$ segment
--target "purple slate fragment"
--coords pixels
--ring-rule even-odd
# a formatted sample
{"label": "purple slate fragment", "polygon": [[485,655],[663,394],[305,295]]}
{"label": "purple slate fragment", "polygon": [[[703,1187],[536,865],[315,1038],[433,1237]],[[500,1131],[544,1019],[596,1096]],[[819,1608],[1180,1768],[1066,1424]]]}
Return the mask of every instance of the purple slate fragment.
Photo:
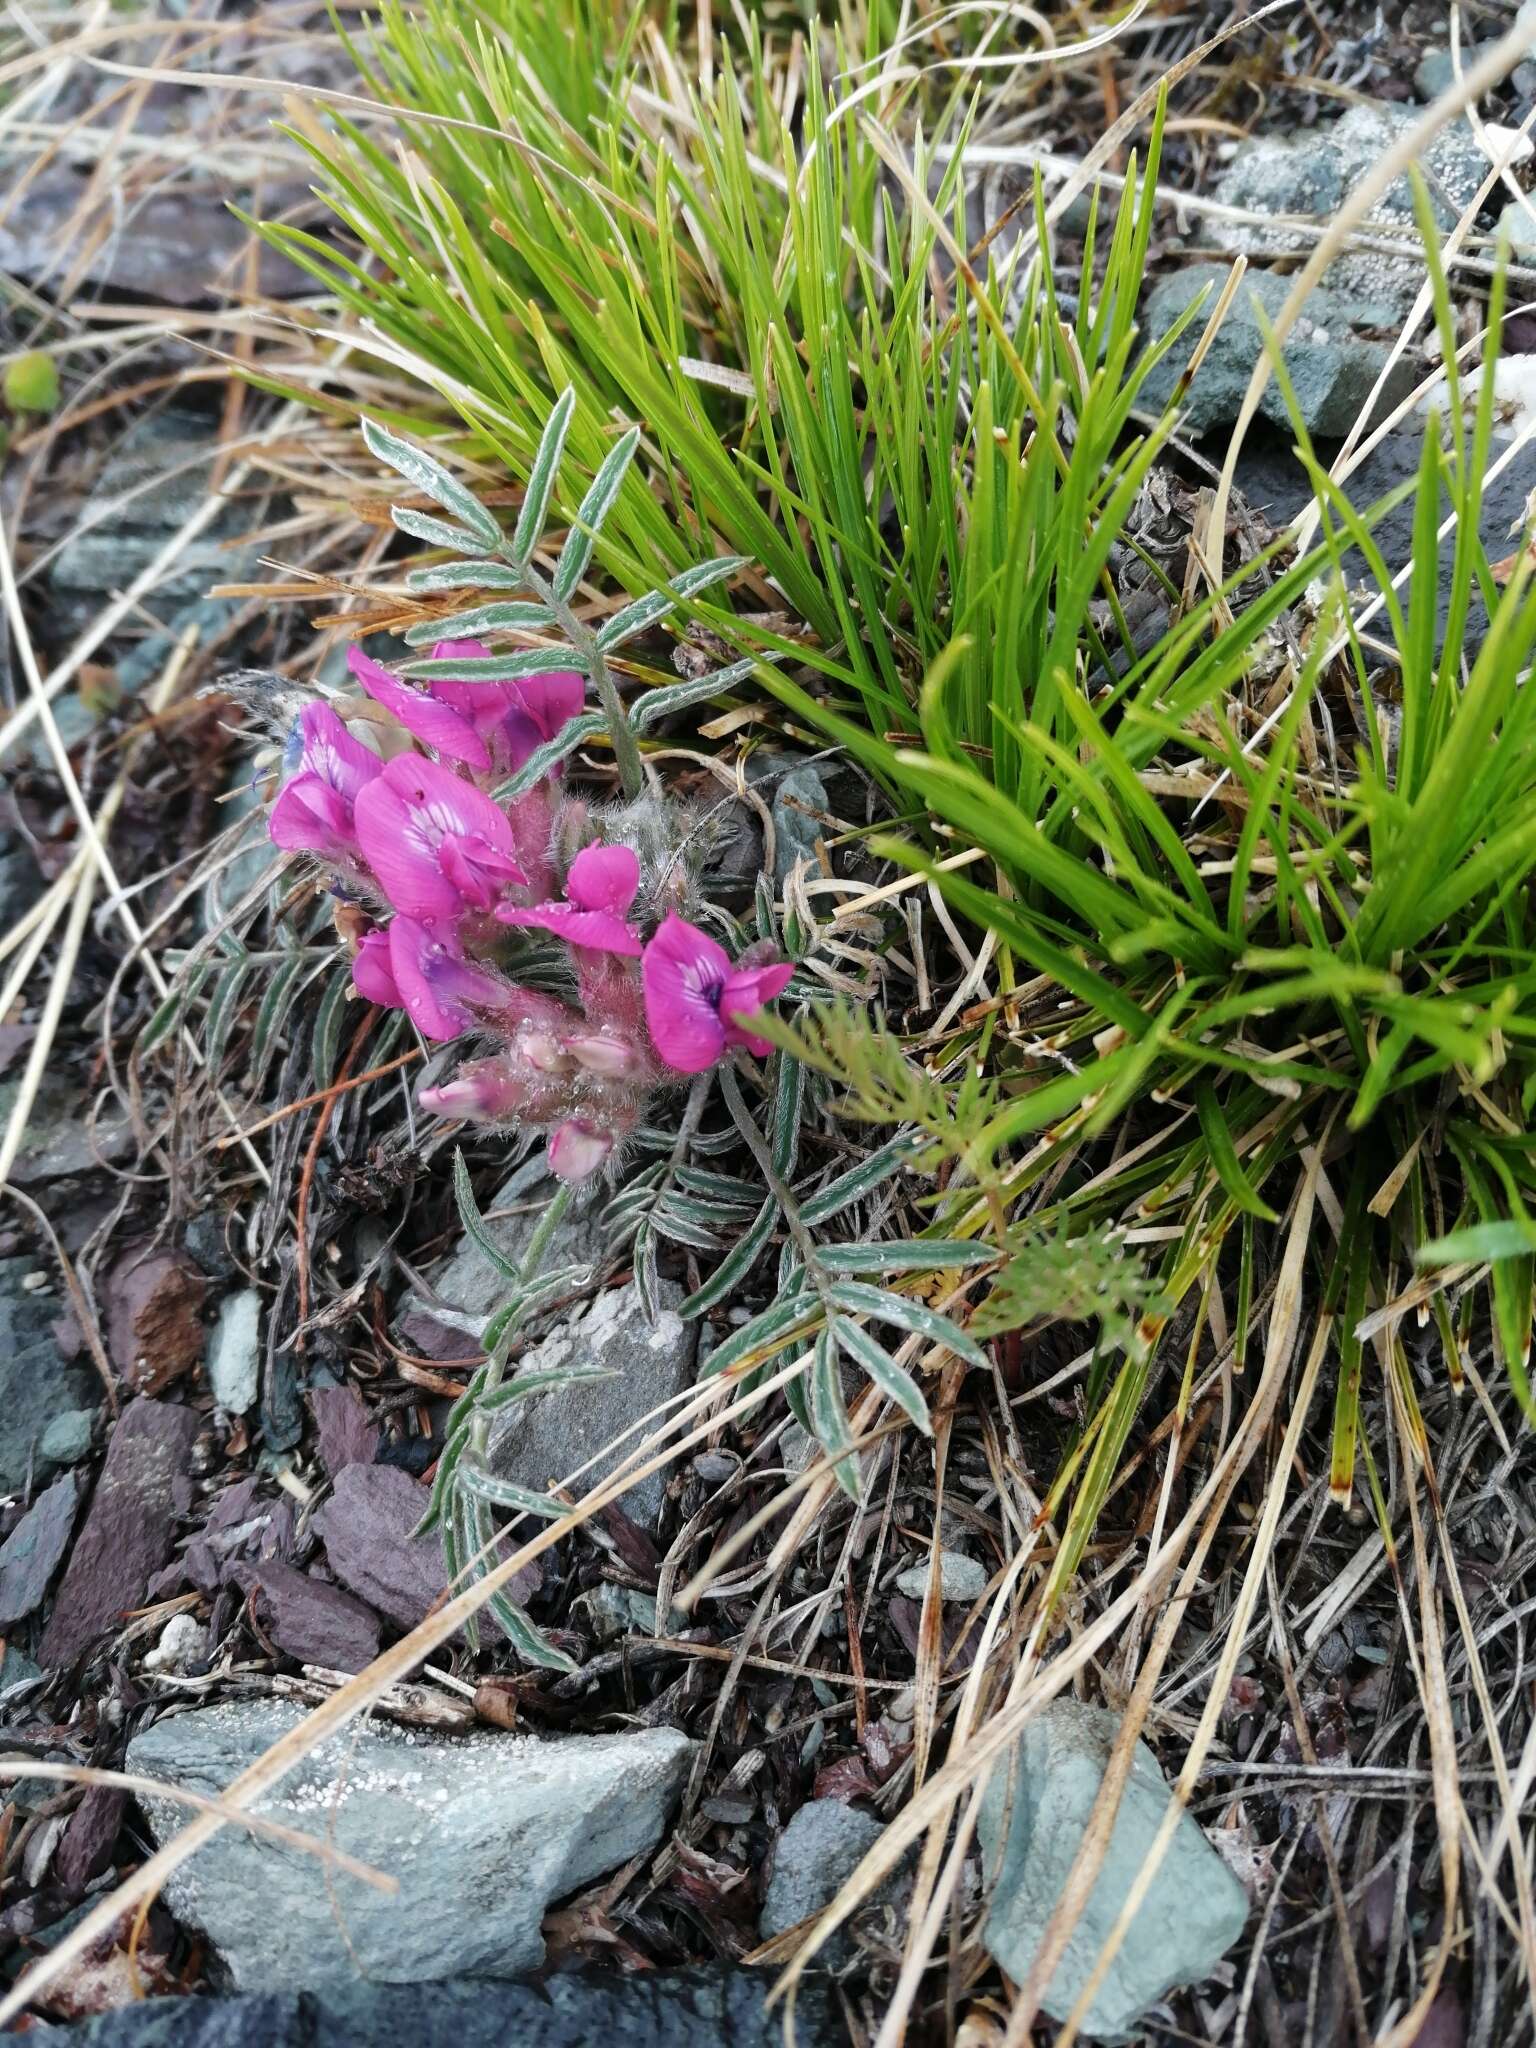
{"label": "purple slate fragment", "polygon": [[294,1529],[293,1504],[283,1497],[258,1499],[262,1481],[257,1475],[230,1484],[221,1494],[198,1536],[189,1543],[183,1561],[187,1580],[210,1597],[226,1579],[232,1560],[252,1557],[288,1559],[292,1552]]}
{"label": "purple slate fragment", "polygon": [[411,1536],[427,1505],[428,1493],[399,1468],[356,1464],[341,1469],[331,1497],[314,1516],[312,1524],[323,1540],[331,1568],[340,1582],[397,1627],[408,1631],[418,1624],[446,1590],[446,1576],[440,1543],[435,1535]]}
{"label": "purple slate fragment", "polygon": [[79,1504],[80,1487],[75,1474],[69,1471],[42,1492],[0,1548],[0,1628],[9,1627],[33,1612],[43,1599],[48,1584],[66,1552]]}
{"label": "purple slate fragment", "polygon": [[334,1480],[345,1467],[354,1464],[372,1465],[381,1436],[359,1396],[349,1387],[314,1390],[309,1397],[317,1431],[319,1457],[328,1475]]}
{"label": "purple slate fragment", "polygon": [[[446,1591],[446,1573],[437,1535],[411,1536],[427,1505],[428,1492],[397,1467],[353,1465],[339,1473],[332,1496],[317,1513],[312,1524],[324,1542],[331,1568],[340,1582],[397,1627],[408,1631],[420,1622]],[[536,1563],[506,1588],[511,1598],[522,1602],[539,1586],[540,1577]]]}
{"label": "purple slate fragment", "polygon": [[377,1616],[361,1602],[332,1584],[309,1576],[290,1565],[274,1560],[233,1566],[230,1576],[245,1588],[256,1592],[262,1626],[278,1649],[302,1663],[351,1672],[361,1671],[379,1653],[380,1627]]}
{"label": "purple slate fragment", "polygon": [[175,1501],[199,1427],[198,1415],[183,1406],[141,1397],[128,1403],[117,1422],[87,1519],[71,1557],[37,1656],[45,1670],[69,1663],[142,1601],[149,1581],[169,1558],[175,1534]]}
{"label": "purple slate fragment", "polygon": [[67,1892],[76,1896],[108,1866],[126,1803],[126,1793],[109,1786],[90,1786],[71,1817],[54,1859],[53,1874]]}

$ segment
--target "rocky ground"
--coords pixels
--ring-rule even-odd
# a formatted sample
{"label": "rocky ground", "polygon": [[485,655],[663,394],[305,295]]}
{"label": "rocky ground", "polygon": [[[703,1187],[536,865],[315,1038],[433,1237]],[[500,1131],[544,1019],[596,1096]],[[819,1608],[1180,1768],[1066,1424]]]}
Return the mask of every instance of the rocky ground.
{"label": "rocky ground", "polygon": [[[693,1615],[671,1598],[706,1551],[766,1511],[807,1447],[783,1414],[709,1445],[530,1567],[520,1595],[579,1667],[573,1677],[522,1671],[486,1643],[457,1642],[308,1760],[245,1828],[227,1827],[135,1928],[125,1920],[29,2008],[37,2031],[82,2022],[82,2044],[500,2042],[767,2043],[766,1973],[744,1962],[828,1901],[912,1791],[930,1539],[938,1526],[945,1698],[964,1680],[1015,1503],[983,1400],[964,1413],[946,1474],[893,1456],[861,1512],[832,1510],[787,1566],[766,1563],[780,1518]],[[228,1005],[246,1062],[231,1119],[169,1101],[128,1053],[148,1005],[122,993],[120,927],[104,914],[85,936],[0,1233],[0,1772],[0,1971],[13,1983],[181,1823],[183,1807],[118,1783],[61,1782],[57,1767],[118,1772],[211,1796],[444,1597],[437,1540],[415,1535],[443,1426],[500,1285],[497,1265],[454,1222],[444,1158],[414,1144],[401,1094],[281,1121],[252,1155],[229,1134],[292,1098],[283,1033]],[[128,763],[112,848],[169,960],[264,876],[239,709],[194,693],[233,666],[306,672],[318,658],[305,614],[258,592],[364,574],[384,543],[346,512],[345,434],[211,366],[198,340],[289,367],[303,352],[267,302],[306,317],[302,280],[259,258],[223,200],[298,217],[312,203],[259,103],[199,84],[137,87],[67,66],[26,113],[64,134],[43,157],[23,121],[4,140],[20,178],[0,213],[10,341],[62,340],[67,396],[52,420],[17,421],[0,491],[25,609],[79,787],[94,809]],[[1348,1874],[1362,1955],[1395,1958],[1422,1903],[1376,1852],[1391,1830],[1346,1781],[1330,1838],[1320,1774],[1379,1756],[1369,1793],[1424,1811],[1427,1773],[1402,1724],[1408,1682],[1393,1590],[1364,1529],[1296,1533],[1285,1589],[1307,1637],[1299,1669],[1256,1640],[1231,1706],[1228,1749],[1091,2010],[1096,2039],[1347,2039],[1351,1987],[1331,1933],[1330,1857],[1356,1815],[1369,1839]],[[1412,5],[1388,26],[1369,8],[1287,56],[1255,40],[1220,100],[1218,126],[1174,138],[1167,181],[1206,210],[1169,209],[1142,317],[1153,335],[1241,250],[1271,311],[1304,239],[1275,216],[1328,216],[1444,73],[1443,12]],[[492,1446],[503,1475],[542,1488],[693,1382],[700,1355],[755,1299],[701,1331],[674,1312],[698,1260],[669,1248],[650,1316],[622,1263],[595,1297],[550,1315],[524,1363],[610,1366],[594,1397],[546,1396]],[[1035,1722],[982,1813],[967,1891],[989,1953],[1015,1981],[1028,1975],[1101,1782],[1112,1715],[1069,1699]],[[1377,246],[1342,257],[1309,306],[1294,349],[1297,395],[1325,461],[1358,423],[1424,273]],[[0,829],[0,925],[25,915],[68,864],[76,830],[40,719],[11,717]],[[1145,535],[1179,557],[1255,357],[1258,323],[1240,304],[1192,388],[1186,437],[1144,508]],[[801,2042],[871,2039],[914,1881],[910,1858],[840,1934],[796,2014]],[[1536,222],[1490,191],[1478,229],[1510,210],[1516,252],[1500,454],[1487,509],[1490,552],[1526,503],[1536,358]],[[1464,1432],[1467,1540],[1498,1600],[1517,1612],[1532,1568],[1529,1516],[1496,1424]],[[1103,1874],[1045,2005],[1067,2012],[1167,1805],[1163,1765],[1141,1746]],[[208,67],[324,84],[346,75],[319,17],[298,6],[216,36]],[[1240,515],[1262,536],[1310,495],[1272,402],[1244,456]],[[765,777],[785,873],[839,793],[833,766],[777,753]],[[497,1245],[514,1259],[551,1192],[540,1171],[484,1151],[475,1172]],[[1047,1483],[1075,1411],[1009,1385],[1008,1469]],[[291,1191],[302,1179],[316,1206],[324,1312],[298,1347]],[[1431,157],[1435,204],[1448,227],[1477,197],[1489,159],[1463,127]],[[0,1107],[9,1108],[46,999],[39,983],[0,1020]],[[1448,1985],[1434,2048],[1473,2038],[1504,1990]],[[551,1261],[602,1265],[610,1233],[595,1198],[572,1208]],[[1368,499],[1412,473],[1412,416],[1354,478]],[[1162,1724],[1175,1737],[1223,1610],[1212,1594]],[[1484,112],[1511,133],[1536,112],[1535,61]],[[1385,383],[1392,404],[1434,368],[1417,339]],[[185,902],[176,893],[220,832],[225,871]],[[1486,270],[1455,273],[1462,330],[1478,325]],[[1382,244],[1405,232],[1411,206],[1396,189],[1379,212]],[[322,1836],[317,1857],[275,1828]],[[9,704],[30,702],[18,659]]]}

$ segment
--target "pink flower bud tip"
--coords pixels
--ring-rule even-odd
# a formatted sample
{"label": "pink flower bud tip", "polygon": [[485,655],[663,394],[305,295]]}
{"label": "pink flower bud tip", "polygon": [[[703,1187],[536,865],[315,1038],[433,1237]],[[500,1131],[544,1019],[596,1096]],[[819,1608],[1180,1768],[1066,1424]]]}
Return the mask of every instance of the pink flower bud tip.
{"label": "pink flower bud tip", "polygon": [[568,1036],[564,1042],[565,1050],[573,1060],[589,1073],[605,1078],[619,1079],[632,1075],[639,1063],[639,1055],[634,1045],[623,1039],[598,1033]]}
{"label": "pink flower bud tip", "polygon": [[530,1065],[543,1074],[556,1076],[568,1074],[572,1068],[572,1059],[559,1042],[548,1032],[532,1031],[520,1035],[517,1042],[519,1050]]}
{"label": "pink flower bud tip", "polygon": [[587,1179],[601,1168],[613,1150],[613,1138],[584,1118],[571,1118],[559,1125],[552,1135],[548,1147],[548,1163],[555,1176],[565,1182],[574,1183]]}
{"label": "pink flower bud tip", "polygon": [[422,1107],[444,1118],[462,1118],[474,1121],[496,1121],[513,1115],[523,1106],[526,1088],[504,1058],[492,1057],[463,1064],[453,1079],[438,1086],[419,1089],[417,1099]]}

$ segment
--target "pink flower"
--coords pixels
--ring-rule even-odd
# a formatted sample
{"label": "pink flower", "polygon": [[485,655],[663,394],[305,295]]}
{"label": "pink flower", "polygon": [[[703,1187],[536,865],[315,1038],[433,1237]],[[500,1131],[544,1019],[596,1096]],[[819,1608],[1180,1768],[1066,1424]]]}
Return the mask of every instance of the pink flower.
{"label": "pink flower", "polygon": [[495,912],[500,921],[514,925],[546,929],[565,939],[573,947],[637,958],[642,954],[641,941],[624,920],[639,887],[639,861],[627,847],[594,845],[584,848],[573,860],[566,879],[566,903],[544,903],[525,909],[502,904]]}
{"label": "pink flower", "polygon": [[[348,664],[357,681],[414,736],[434,749],[440,757],[482,773],[513,771],[582,709],[585,683],[575,671],[555,671],[504,682],[435,677],[423,691],[410,686],[355,646],[349,650]],[[441,641],[432,648],[433,660],[488,658],[491,650],[479,641]]]}
{"label": "pink flower", "polygon": [[699,1073],[714,1064],[729,1046],[743,1045],[760,1058],[772,1050],[771,1044],[746,1028],[746,1022],[782,991],[794,972],[788,963],[733,967],[723,948],[713,938],[671,913],[643,951],[642,970],[647,1025],[660,1058],[676,1072]]}
{"label": "pink flower", "polygon": [[323,703],[307,704],[301,715],[302,750],[297,771],[279,793],[269,820],[269,834],[274,844],[287,851],[303,850],[334,858],[357,854],[354,808],[361,793],[383,771],[380,759],[350,733],[336,713]]}
{"label": "pink flower", "polygon": [[385,929],[375,928],[366,933],[360,942],[352,967],[354,987],[366,1001],[388,1008],[403,1008],[404,1002],[391,964],[389,934]]}
{"label": "pink flower", "polygon": [[[508,686],[517,701],[500,726],[498,737],[505,754],[505,769],[511,773],[523,765],[539,746],[557,737],[569,721],[580,714],[585,700],[585,680],[575,671],[553,670],[514,681]],[[472,688],[477,686],[454,684],[451,689]],[[561,770],[553,770],[551,779],[557,779]]]}
{"label": "pink flower", "polygon": [[[514,993],[487,969],[468,960],[454,943],[413,918],[398,914],[387,927],[388,969],[397,993],[396,1000],[425,1037],[446,1041],[477,1027],[481,1014],[506,1012],[515,1003]],[[364,972],[375,988],[382,988],[384,979],[376,974],[376,951]]]}
{"label": "pink flower", "polygon": [[380,888],[397,911],[426,922],[456,918],[465,907],[491,909],[507,884],[525,881],[524,872],[512,852],[512,831],[506,816],[488,796],[438,763],[410,753],[393,758],[359,796],[355,815],[358,840]]}

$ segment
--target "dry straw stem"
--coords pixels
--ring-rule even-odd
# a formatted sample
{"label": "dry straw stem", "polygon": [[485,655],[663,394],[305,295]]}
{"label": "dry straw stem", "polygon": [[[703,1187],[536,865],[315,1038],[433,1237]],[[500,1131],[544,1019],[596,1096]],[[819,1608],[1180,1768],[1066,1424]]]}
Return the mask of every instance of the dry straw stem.
{"label": "dry straw stem", "polygon": [[[1356,186],[1297,276],[1273,323],[1273,347],[1281,350],[1307,298],[1354,228],[1366,219],[1394,182],[1417,162],[1442,128],[1476,99],[1494,87],[1531,51],[1533,29],[1517,23],[1427,109],[1423,115]],[[1235,424],[1210,508],[1207,547],[1215,563],[1222,559],[1231,487],[1244,440],[1274,369],[1267,349],[1256,363]]]}

